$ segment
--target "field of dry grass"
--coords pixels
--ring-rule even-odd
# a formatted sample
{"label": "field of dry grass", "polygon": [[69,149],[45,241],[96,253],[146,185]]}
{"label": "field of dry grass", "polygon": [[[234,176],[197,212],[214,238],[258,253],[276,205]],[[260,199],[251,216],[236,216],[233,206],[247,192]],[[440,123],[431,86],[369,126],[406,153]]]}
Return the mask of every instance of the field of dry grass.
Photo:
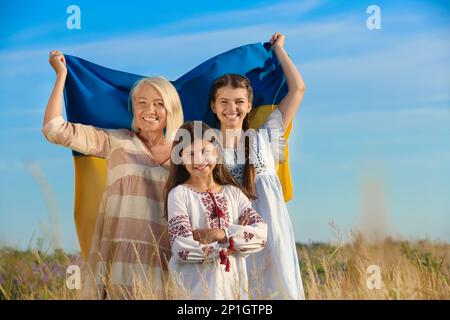
{"label": "field of dry grass", "polygon": [[[448,260],[450,256],[450,245],[446,243],[441,243],[426,241],[418,241],[413,243],[405,241],[393,241],[387,238],[384,242],[374,245],[368,245],[360,238],[350,244],[338,246],[319,244],[303,245],[299,246],[299,252],[301,259],[301,267],[306,294],[308,299],[450,299],[450,264]],[[378,266],[380,273],[380,286],[370,289],[368,284],[373,273],[369,266]]]}
{"label": "field of dry grass", "polygon": [[[378,244],[368,244],[359,236],[346,243],[330,244],[319,243],[301,244],[297,246],[299,255],[304,286],[307,299],[450,299],[450,244],[425,240],[412,242],[386,239]],[[68,255],[61,251],[49,253],[41,249],[32,249],[24,251],[3,247],[0,251],[0,299],[80,299],[80,290],[69,290],[65,284],[67,266],[81,263],[80,255]],[[373,270],[368,266],[376,266],[380,272],[379,282],[372,281]],[[152,298],[145,294],[144,298]]]}

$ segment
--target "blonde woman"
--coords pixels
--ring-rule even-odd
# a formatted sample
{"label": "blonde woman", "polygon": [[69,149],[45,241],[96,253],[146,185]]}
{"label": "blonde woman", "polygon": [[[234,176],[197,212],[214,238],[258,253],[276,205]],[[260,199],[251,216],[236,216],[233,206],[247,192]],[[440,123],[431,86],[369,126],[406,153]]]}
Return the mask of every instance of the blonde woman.
{"label": "blonde woman", "polygon": [[143,78],[136,83],[130,93],[130,110],[133,114],[132,131],[124,129],[109,130],[65,121],[62,116],[62,105],[64,85],[67,73],[64,55],[59,51],[52,51],[49,58],[50,64],[56,73],[56,81],[45,112],[43,127],[43,132],[48,141],[64,146],[81,153],[106,159],[107,163],[107,182],[100,206],[88,261],[88,273],[83,280],[84,298],[115,299],[120,298],[137,298],[143,288],[147,297],[164,298],[164,278],[170,253],[167,232],[167,222],[164,216],[164,201],[162,191],[167,180],[170,161],[172,136],[183,121],[183,115],[180,99],[176,90],[168,80],[159,77]]}

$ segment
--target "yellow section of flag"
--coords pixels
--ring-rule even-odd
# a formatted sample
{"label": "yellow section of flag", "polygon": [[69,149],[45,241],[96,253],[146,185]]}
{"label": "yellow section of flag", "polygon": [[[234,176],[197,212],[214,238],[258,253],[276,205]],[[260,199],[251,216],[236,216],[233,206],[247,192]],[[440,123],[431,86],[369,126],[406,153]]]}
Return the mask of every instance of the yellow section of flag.
{"label": "yellow section of flag", "polygon": [[[293,186],[290,172],[289,161],[288,139],[292,128],[292,121],[287,128],[283,136],[286,140],[286,144],[284,152],[285,161],[278,164],[277,170],[277,174],[279,178],[282,187],[285,203],[291,200],[293,196]],[[268,117],[277,107],[277,105],[263,105],[253,109],[249,116],[250,126],[253,128],[260,128],[265,122]]]}
{"label": "yellow section of flag", "polygon": [[74,211],[74,218],[81,251],[85,260],[87,260],[89,253],[96,223],[98,211],[101,200],[106,184],[106,160],[104,159],[91,156],[74,156],[75,176],[75,188]]}

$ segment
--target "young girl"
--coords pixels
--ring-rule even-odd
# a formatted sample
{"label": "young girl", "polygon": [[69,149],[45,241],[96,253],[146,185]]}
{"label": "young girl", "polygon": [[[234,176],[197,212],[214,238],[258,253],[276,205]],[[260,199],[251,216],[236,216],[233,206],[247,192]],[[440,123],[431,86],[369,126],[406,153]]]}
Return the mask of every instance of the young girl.
{"label": "young girl", "polygon": [[246,299],[248,295],[248,284],[245,257],[261,250],[266,246],[267,226],[261,217],[251,206],[251,202],[240,189],[223,164],[217,163],[218,153],[215,144],[216,140],[212,134],[209,140],[205,134],[212,131],[206,124],[197,121],[184,124],[177,132],[172,149],[172,160],[166,187],[166,202],[165,211],[168,218],[169,238],[172,256],[169,262],[169,270],[173,276],[175,287],[175,298],[202,299]]}
{"label": "young girl", "polygon": [[[276,32],[271,39],[272,48],[281,64],[288,86],[288,93],[279,104],[278,108],[271,113],[263,127],[257,131],[252,142],[248,141],[241,131],[249,129],[248,115],[252,107],[253,92],[248,79],[239,75],[225,75],[216,80],[211,90],[210,101],[212,110],[217,116],[224,139],[225,145],[225,161],[232,175],[240,182],[242,186],[253,197],[253,208],[260,213],[268,225],[268,244],[266,250],[262,251],[247,261],[250,288],[254,298],[263,299],[304,299],[304,294],[292,226],[284,200],[281,186],[276,171],[276,161],[280,160],[280,148],[272,148],[273,142],[278,142],[282,147],[284,142],[282,135],[293,119],[302,99],[305,87],[301,76],[283,48],[286,37]],[[246,147],[239,150],[245,150],[244,161],[236,161],[238,157],[238,146],[242,146],[243,140]]]}

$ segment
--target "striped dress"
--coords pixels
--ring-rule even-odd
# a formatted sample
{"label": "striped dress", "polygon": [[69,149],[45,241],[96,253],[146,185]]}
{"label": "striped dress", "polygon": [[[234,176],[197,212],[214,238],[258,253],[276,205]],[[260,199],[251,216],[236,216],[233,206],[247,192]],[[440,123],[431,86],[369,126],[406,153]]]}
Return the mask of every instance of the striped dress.
{"label": "striped dress", "polygon": [[67,147],[83,154],[104,158],[107,163],[107,183],[100,205],[89,257],[83,273],[83,297],[98,299],[149,298],[164,299],[167,270],[167,263],[170,258],[170,251],[167,232],[167,221],[163,215],[164,200],[162,192],[167,179],[170,159],[160,166],[154,159],[148,149],[135,132],[124,129],[102,129],[87,125],[67,122],[61,116],[53,119],[44,126],[43,133],[50,142]]}

